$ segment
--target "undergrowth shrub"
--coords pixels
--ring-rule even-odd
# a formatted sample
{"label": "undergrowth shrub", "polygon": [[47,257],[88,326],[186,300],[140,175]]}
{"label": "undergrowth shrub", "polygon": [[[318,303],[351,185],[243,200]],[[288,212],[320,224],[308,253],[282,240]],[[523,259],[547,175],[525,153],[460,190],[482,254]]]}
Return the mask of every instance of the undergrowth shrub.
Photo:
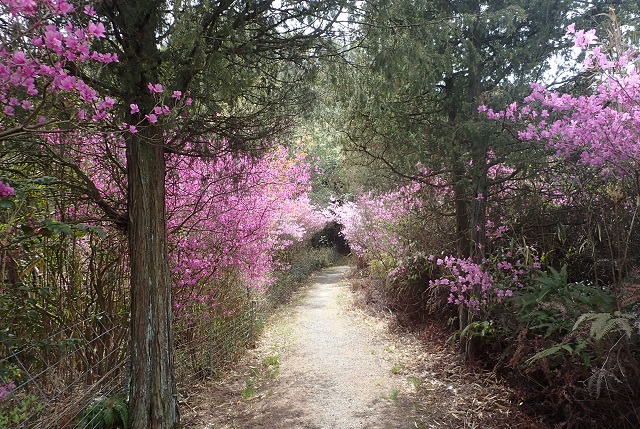
{"label": "undergrowth shrub", "polygon": [[[640,427],[640,358],[638,334],[640,330],[640,280],[630,278],[640,250],[640,237],[635,226],[638,210],[636,194],[620,195],[619,179],[593,180],[593,172],[559,163],[533,181],[506,180],[483,195],[468,205],[485,211],[472,219],[464,238],[454,233],[459,230],[450,216],[439,216],[435,213],[454,213],[450,189],[440,181],[430,186],[411,184],[383,194],[366,193],[335,210],[359,268],[351,282],[363,304],[393,312],[398,322],[421,330],[427,320],[435,325],[458,325],[451,338],[459,344],[469,364],[502,373],[522,389],[524,407],[565,428]],[[574,188],[577,178],[582,187]],[[634,185],[626,190],[636,192]]]}
{"label": "undergrowth shrub", "polygon": [[268,294],[268,299],[274,303],[279,303],[287,300],[295,289],[315,271],[335,264],[344,259],[336,250],[330,247],[313,247],[308,242],[304,242],[287,249],[286,253],[280,255],[281,267],[275,274],[273,283],[269,287]]}
{"label": "undergrowth shrub", "polygon": [[610,289],[587,281],[569,282],[566,265],[559,271],[549,268],[549,272],[540,272],[532,284],[520,290],[513,300],[514,319],[505,318],[501,323],[509,328],[505,337],[507,346],[495,369],[508,369],[514,380],[526,380],[526,385],[535,392],[530,403],[526,404],[540,414],[546,414],[551,421],[563,422],[569,427],[581,428],[602,427],[605,423],[617,428],[636,427],[640,422],[639,396],[636,386],[640,380],[638,330],[632,327],[639,314],[620,311],[616,294]]}
{"label": "undergrowth shrub", "polygon": [[128,403],[126,394],[124,394],[107,397],[99,397],[93,400],[93,402],[84,409],[75,423],[74,427],[85,429],[128,429]]}

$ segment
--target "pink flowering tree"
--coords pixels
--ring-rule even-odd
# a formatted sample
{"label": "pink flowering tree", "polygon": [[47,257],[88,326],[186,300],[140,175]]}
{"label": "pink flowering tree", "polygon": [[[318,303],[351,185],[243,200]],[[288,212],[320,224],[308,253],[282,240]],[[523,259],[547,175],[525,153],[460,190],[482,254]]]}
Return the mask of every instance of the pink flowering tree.
{"label": "pink flowering tree", "polygon": [[169,174],[167,203],[171,266],[174,283],[176,309],[183,311],[193,305],[208,303],[211,308],[215,307],[216,289],[231,281],[257,291],[266,290],[270,285],[273,273],[277,268],[277,253],[300,241],[322,227],[324,220],[311,205],[307,194],[310,186],[310,166],[302,155],[293,158],[281,147],[258,159],[248,156],[239,157],[223,151],[219,157],[211,160],[172,156],[169,160]]}
{"label": "pink flowering tree", "polygon": [[100,52],[91,48],[94,41],[105,37],[105,26],[96,19],[95,11],[91,5],[84,6],[80,20],[72,22],[69,17],[79,16],[75,6],[66,1],[39,0],[35,1],[4,1],[0,6],[0,13],[12,23],[2,29],[2,48],[0,52],[0,101],[4,115],[0,121],[0,140],[17,134],[58,128],[64,123],[67,128],[87,119],[97,121],[104,118],[116,102],[113,98],[103,97],[87,82],[78,76],[83,68],[90,70],[119,60],[116,54]]}
{"label": "pink flowering tree", "polygon": [[[2,2],[3,25],[0,76],[3,81],[0,96],[3,111],[1,137],[13,144],[24,143],[23,135],[58,133],[79,128],[96,131],[105,153],[126,179],[104,185],[93,183],[71,151],[64,154],[60,147],[45,147],[60,164],[71,169],[86,186],[87,201],[93,200],[104,218],[113,222],[128,235],[131,308],[131,339],[130,428],[174,428],[180,423],[173,371],[172,290],[169,264],[165,183],[167,153],[206,157],[216,153],[210,144],[227,135],[233,151],[259,151],[270,142],[272,135],[292,125],[294,106],[301,106],[307,69],[303,62],[313,54],[316,39],[330,32],[337,5],[316,1],[316,8],[293,4],[250,3],[240,9],[233,2],[219,3],[213,11],[196,2],[173,8],[157,0],[96,2],[93,7],[60,0],[19,0]],[[124,187],[126,204],[114,208],[105,196],[110,187]],[[5,198],[10,196],[13,182],[2,177]],[[291,31],[283,35],[280,28],[290,24]],[[299,18],[312,13],[315,19],[307,21]],[[267,47],[269,54],[252,48],[257,46]],[[188,95],[190,89],[198,92],[193,101]],[[126,162],[122,162],[115,152],[123,152]],[[30,143],[48,145],[34,138]],[[176,101],[190,113],[175,107]],[[107,47],[105,53],[95,49],[100,46]],[[251,49],[234,49],[237,44]]]}
{"label": "pink flowering tree", "polygon": [[422,203],[417,196],[420,192],[422,186],[418,183],[413,183],[391,191],[383,193],[370,192],[357,196],[355,201],[348,201],[330,208],[335,220],[343,226],[342,232],[352,251],[363,263],[367,264],[374,260],[383,263],[384,267],[388,269],[389,265],[393,266],[408,251],[410,244],[408,239],[402,233],[403,223],[407,221],[411,212],[417,210]]}
{"label": "pink flowering tree", "polygon": [[[105,37],[104,25],[96,20],[94,8],[88,4],[82,11],[82,18],[75,25],[68,18],[78,15],[76,7],[67,1],[40,0],[36,1],[7,1],[0,3],[0,14],[4,15],[0,53],[0,141],[24,134],[77,126],[89,119],[97,121],[104,117],[115,104],[114,98],[100,96],[92,87],[74,72],[83,69],[96,69],[118,61],[117,55],[92,49],[92,42]],[[0,199],[6,199],[15,194],[11,182],[17,178],[0,177]]]}
{"label": "pink flowering tree", "polygon": [[[601,202],[597,205],[591,204],[592,209],[600,205],[602,210],[593,214],[609,233],[611,268],[614,284],[620,282],[628,266],[631,240],[635,230],[640,190],[640,147],[638,143],[640,139],[640,76],[637,69],[637,50],[608,49],[599,42],[595,30],[576,30],[572,24],[567,30],[568,36],[574,39],[575,48],[585,52],[583,71],[592,75],[593,92],[586,95],[574,95],[552,91],[541,85],[534,84],[530,95],[524,99],[522,104],[514,103],[504,110],[497,112],[484,106],[479,107],[481,111],[494,120],[524,124],[518,135],[519,139],[543,146],[550,153],[550,163],[565,165],[567,174],[573,171],[579,173],[572,179],[568,177],[558,182],[580,182],[582,176],[595,185],[593,193],[582,198],[592,200],[593,195],[599,195]],[[575,194],[559,193],[555,191],[555,203],[566,204],[579,197]]]}

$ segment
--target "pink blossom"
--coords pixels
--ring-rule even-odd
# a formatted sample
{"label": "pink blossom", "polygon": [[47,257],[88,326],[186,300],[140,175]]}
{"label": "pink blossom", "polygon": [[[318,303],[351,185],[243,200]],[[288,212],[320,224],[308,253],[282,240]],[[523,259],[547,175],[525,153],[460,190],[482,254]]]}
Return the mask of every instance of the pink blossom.
{"label": "pink blossom", "polygon": [[70,91],[74,89],[76,81],[76,78],[73,76],[66,76],[59,81],[58,86],[61,89],[65,91]]}
{"label": "pink blossom", "polygon": [[99,22],[96,24],[92,22],[89,22],[87,29],[88,34],[91,34],[95,36],[95,37],[102,38],[106,37],[105,30],[105,28],[103,24]]}
{"label": "pink blossom", "polygon": [[163,86],[160,84],[156,84],[148,83],[148,85],[147,86],[151,94],[158,94],[163,92]]}
{"label": "pink blossom", "polygon": [[4,182],[0,181],[0,199],[6,199],[11,196],[15,195],[15,191],[13,187],[12,187],[8,184]]}
{"label": "pink blossom", "polygon": [[[16,388],[16,384],[12,381],[7,382],[9,383],[0,383],[0,401],[5,401],[8,397],[9,399],[9,395],[13,393]],[[2,183],[3,182],[0,182],[0,187]]]}
{"label": "pink blossom", "polygon": [[18,66],[21,66],[26,64],[26,56],[24,52],[20,51],[16,51],[13,55],[13,63]]}
{"label": "pink blossom", "polygon": [[583,49],[598,40],[595,29],[592,29],[586,32],[584,30],[580,30],[575,33],[574,43],[576,47]]}
{"label": "pink blossom", "polygon": [[109,97],[105,97],[104,102],[104,104],[105,108],[110,109],[115,105],[115,101],[113,98]]}

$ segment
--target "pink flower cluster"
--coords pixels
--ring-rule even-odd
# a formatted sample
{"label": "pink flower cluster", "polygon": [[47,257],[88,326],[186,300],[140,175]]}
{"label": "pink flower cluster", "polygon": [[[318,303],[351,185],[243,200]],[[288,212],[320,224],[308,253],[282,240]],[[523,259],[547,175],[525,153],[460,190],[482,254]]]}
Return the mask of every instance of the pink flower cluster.
{"label": "pink flower cluster", "polygon": [[209,297],[218,284],[224,284],[230,275],[250,287],[261,289],[270,284],[272,272],[277,265],[277,252],[313,233],[324,225],[325,219],[312,207],[307,194],[310,188],[310,166],[302,154],[292,158],[285,148],[281,147],[259,159],[235,155],[225,150],[214,160],[197,159],[186,157],[171,157],[168,162],[167,205],[171,263],[177,297],[176,304],[185,307],[196,305],[216,306]]}
{"label": "pink flower cluster", "polygon": [[15,189],[8,184],[4,182],[0,181],[0,199],[6,199],[12,196],[15,194]]}
{"label": "pink flower cluster", "polygon": [[[80,119],[85,119],[87,106],[93,111],[92,118],[97,121],[104,118],[107,112],[113,105],[113,100],[108,98],[100,100],[96,92],[79,77],[69,72],[68,63],[79,65],[89,61],[105,64],[119,61],[116,54],[101,53],[91,49],[91,42],[95,39],[105,37],[105,26],[97,21],[90,21],[85,27],[76,27],[68,19],[65,27],[59,27],[55,19],[75,12],[74,6],[66,0],[11,0],[0,3],[0,15],[12,18],[3,21],[0,25],[2,32],[11,42],[0,45],[0,101],[4,115],[1,125],[5,129],[15,124],[11,119],[22,111],[29,117],[29,113],[35,110],[37,104],[45,100],[46,94],[76,93],[85,106],[77,105],[77,111]],[[96,13],[88,5],[83,12],[92,17]],[[41,123],[48,122],[47,117],[29,118]],[[41,90],[46,87],[46,92]]]}
{"label": "pink flower cluster", "polygon": [[[156,99],[156,104],[153,109],[144,115],[144,119],[134,124],[123,123],[123,129],[134,134],[138,132],[138,127],[144,124],[145,122],[152,125],[158,123],[162,115],[169,116],[173,111],[171,107],[167,105],[168,101],[163,100],[162,94],[165,92],[162,84],[158,84],[148,83],[147,87],[149,91]],[[183,99],[183,93],[178,90],[174,90],[171,96],[171,103],[176,107],[187,107],[192,105],[192,100],[188,91],[184,100]],[[138,105],[132,102],[129,106],[132,115],[141,113]]]}
{"label": "pink flower cluster", "polygon": [[[489,298],[489,294],[493,291],[494,283],[493,277],[479,265],[469,258],[458,258],[451,256],[447,256],[443,259],[430,255],[429,260],[435,261],[436,265],[447,271],[447,275],[441,278],[429,281],[429,287],[443,286],[448,287],[451,292],[447,302],[458,305],[462,304],[473,310],[479,310],[482,303],[486,304]],[[512,291],[508,290],[502,293],[507,296],[512,296]]]}
{"label": "pink flower cluster", "polygon": [[[532,91],[521,106],[514,102],[504,110],[497,112],[480,105],[479,111],[486,112],[488,117],[497,120],[517,121],[526,124],[526,128],[518,133],[522,140],[541,141],[560,159],[577,156],[584,165],[599,170],[605,175],[612,176],[635,174],[640,165],[640,77],[634,58],[638,57],[638,52],[632,51],[625,52],[615,59],[608,56],[599,45],[588,51],[583,67],[599,75],[599,83],[594,94],[578,96],[553,92],[538,84],[531,84]],[[574,26],[570,26],[567,32],[574,37],[575,46],[586,49],[596,43],[597,37],[594,30],[586,31],[576,31]]]}
{"label": "pink flower cluster", "polygon": [[[436,259],[436,256],[432,255],[428,258],[444,275],[438,279],[429,281],[429,287],[443,286],[449,288],[450,292],[448,302],[457,305],[464,305],[472,310],[477,311],[493,301],[500,303],[506,298],[513,296],[515,288],[523,288],[525,277],[531,273],[531,266],[526,265],[521,259],[514,260],[512,253],[507,251],[507,255],[495,256],[492,261],[485,261],[481,264],[477,263],[470,258],[458,258],[451,256]],[[533,266],[539,269],[540,265],[536,257]]]}
{"label": "pink flower cluster", "polygon": [[[499,239],[503,237],[510,229],[508,225],[495,225],[493,221],[487,219],[485,227],[485,234],[487,238]],[[476,230],[480,230],[480,226],[476,226]]]}
{"label": "pink flower cluster", "polygon": [[[170,266],[175,290],[176,311],[190,313],[184,310],[194,306],[215,308],[214,291],[231,282],[258,289],[266,287],[270,284],[272,270],[277,267],[277,255],[279,251],[322,228],[326,220],[312,205],[309,199],[311,168],[304,155],[290,155],[285,147],[279,147],[259,158],[235,153],[225,142],[212,142],[209,147],[217,148],[217,157],[201,158],[173,154],[167,155],[166,200]],[[124,141],[121,133],[91,135],[84,133],[47,135],[48,150],[59,151],[61,157],[71,157],[92,180],[100,198],[124,212],[126,197],[126,178],[123,174],[126,161]],[[78,202],[66,210],[69,218],[97,219],[101,217],[94,203],[87,199],[86,203]]]}
{"label": "pink flower cluster", "polygon": [[7,399],[13,393],[16,388],[15,382],[11,381],[7,383],[0,383],[0,401],[3,401]]}
{"label": "pink flower cluster", "polygon": [[395,190],[380,194],[371,192],[358,196],[355,202],[348,202],[330,207],[328,217],[332,217],[343,226],[342,234],[349,243],[351,250],[360,257],[371,259],[377,259],[385,255],[389,255],[399,258],[405,251],[407,246],[406,241],[399,229],[399,223],[413,210],[422,205],[419,195],[422,185],[418,183],[412,182]]}

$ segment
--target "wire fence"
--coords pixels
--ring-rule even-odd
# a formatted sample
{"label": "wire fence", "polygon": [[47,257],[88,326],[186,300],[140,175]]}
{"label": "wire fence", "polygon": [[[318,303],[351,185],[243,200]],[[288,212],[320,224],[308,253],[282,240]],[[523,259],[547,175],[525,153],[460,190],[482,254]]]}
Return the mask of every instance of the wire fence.
{"label": "wire fence", "polygon": [[[15,347],[4,345],[0,354],[0,384],[0,428],[49,428],[63,429],[116,427],[115,423],[126,420],[126,399],[128,383],[128,352],[129,324],[128,315],[100,313],[63,328],[48,337],[28,344],[16,343]],[[246,349],[254,344],[269,313],[280,303],[287,300],[299,282],[284,282],[273,286],[267,294],[257,294],[242,301],[233,311],[207,318],[179,318],[175,324],[175,372],[179,390],[187,389],[190,381],[215,376],[222,370],[236,362]]]}
{"label": "wire fence", "polygon": [[[102,313],[64,328],[45,339],[26,344],[21,344],[0,360],[0,428],[68,428],[79,427],[83,412],[93,399],[103,397],[110,397],[126,388],[127,381],[126,370],[127,359],[126,340],[128,333],[122,328],[128,324],[126,315],[111,317]],[[83,427],[94,427],[86,423]]]}

